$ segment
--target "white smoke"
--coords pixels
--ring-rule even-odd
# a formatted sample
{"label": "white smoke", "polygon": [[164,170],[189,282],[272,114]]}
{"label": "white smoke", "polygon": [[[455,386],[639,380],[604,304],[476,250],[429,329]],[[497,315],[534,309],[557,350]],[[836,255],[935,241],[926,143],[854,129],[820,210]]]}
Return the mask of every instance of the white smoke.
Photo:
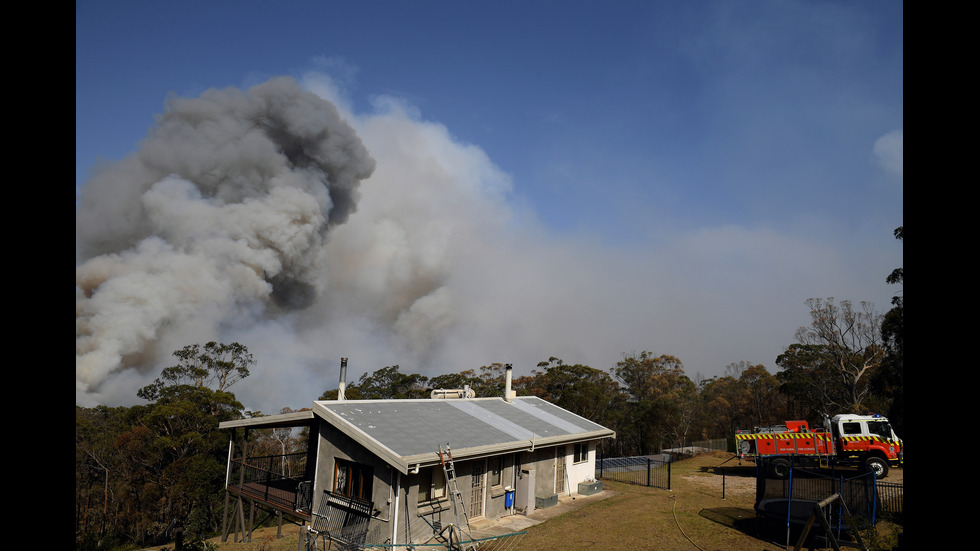
{"label": "white smoke", "polygon": [[329,229],[345,222],[356,207],[359,182],[371,174],[375,163],[359,139],[332,104],[301,88],[293,79],[281,78],[245,90],[210,90],[197,99],[171,98],[151,133],[134,155],[103,170],[86,184],[76,219],[76,400],[88,403],[110,376],[126,368],[154,369],[158,360],[157,348],[190,337],[188,344],[218,338],[226,328],[310,305],[322,291],[323,248]]}

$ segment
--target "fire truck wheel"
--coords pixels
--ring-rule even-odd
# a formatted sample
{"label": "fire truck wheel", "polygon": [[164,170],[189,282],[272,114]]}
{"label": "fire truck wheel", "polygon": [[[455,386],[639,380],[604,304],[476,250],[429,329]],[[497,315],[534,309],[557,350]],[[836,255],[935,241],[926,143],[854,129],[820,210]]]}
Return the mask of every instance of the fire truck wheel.
{"label": "fire truck wheel", "polygon": [[886,477],[889,469],[887,462],[877,457],[870,457],[865,462],[865,466],[867,471],[875,473],[875,479],[881,479]]}
{"label": "fire truck wheel", "polygon": [[777,458],[772,461],[771,466],[772,473],[776,478],[784,479],[789,476],[790,466],[789,460],[781,458]]}

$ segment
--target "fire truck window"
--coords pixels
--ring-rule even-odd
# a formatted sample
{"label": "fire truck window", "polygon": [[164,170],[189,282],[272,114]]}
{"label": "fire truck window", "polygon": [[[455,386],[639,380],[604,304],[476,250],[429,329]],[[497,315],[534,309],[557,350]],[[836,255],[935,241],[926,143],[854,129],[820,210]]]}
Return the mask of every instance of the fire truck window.
{"label": "fire truck window", "polygon": [[869,422],[868,424],[869,432],[886,438],[891,436],[891,429],[888,423],[879,421],[877,422]]}
{"label": "fire truck window", "polygon": [[843,423],[842,426],[843,434],[847,435],[862,434],[861,423]]}

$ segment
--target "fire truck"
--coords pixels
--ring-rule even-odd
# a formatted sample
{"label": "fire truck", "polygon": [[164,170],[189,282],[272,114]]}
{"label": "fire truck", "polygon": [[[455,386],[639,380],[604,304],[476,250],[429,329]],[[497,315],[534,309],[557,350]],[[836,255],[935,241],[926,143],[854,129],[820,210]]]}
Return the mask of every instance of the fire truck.
{"label": "fire truck", "polygon": [[807,421],[786,421],[783,425],[755,427],[751,430],[737,430],[735,436],[739,459],[754,460],[761,457],[771,458],[769,462],[775,475],[785,478],[791,466],[827,468],[833,466],[862,468],[874,473],[877,479],[886,477],[890,467],[903,466],[903,443],[893,430],[887,418],[877,414],[869,415],[839,414],[831,418],[824,414],[824,427],[811,430]]}

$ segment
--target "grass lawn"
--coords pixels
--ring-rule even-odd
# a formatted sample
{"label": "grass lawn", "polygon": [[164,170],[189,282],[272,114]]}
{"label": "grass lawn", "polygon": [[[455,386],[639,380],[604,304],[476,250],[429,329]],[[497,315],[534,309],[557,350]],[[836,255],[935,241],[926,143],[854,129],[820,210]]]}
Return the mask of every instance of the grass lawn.
{"label": "grass lawn", "polygon": [[[754,500],[754,469],[742,469],[742,473],[750,476],[726,476],[723,499],[722,476],[705,470],[717,466],[730,458],[731,454],[708,454],[672,464],[671,491],[604,481],[605,488],[616,493],[613,497],[594,503],[531,528],[517,550],[598,549],[661,550],[695,550],[700,549],[716,551],[734,550],[777,551],[784,547],[755,538],[753,508]],[[752,519],[748,530],[743,521],[737,528],[722,522],[733,517],[739,508]],[[718,520],[708,519],[703,512]],[[724,464],[734,466],[733,461]]]}

